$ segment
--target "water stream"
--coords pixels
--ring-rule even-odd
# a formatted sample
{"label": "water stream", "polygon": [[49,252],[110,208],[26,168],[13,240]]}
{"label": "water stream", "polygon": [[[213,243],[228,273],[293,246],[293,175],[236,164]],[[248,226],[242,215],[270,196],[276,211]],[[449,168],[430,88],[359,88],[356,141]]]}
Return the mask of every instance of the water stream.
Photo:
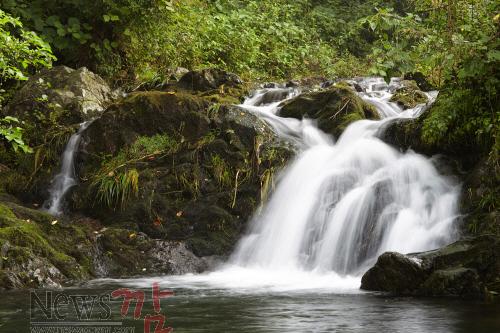
{"label": "water stream", "polygon": [[71,136],[62,155],[61,162],[61,170],[52,180],[49,190],[50,198],[44,203],[43,208],[51,214],[55,216],[61,215],[63,212],[63,200],[69,189],[77,184],[74,164],[75,154],[81,140],[81,136],[85,129],[90,125],[91,121],[87,121],[80,124],[79,130]]}

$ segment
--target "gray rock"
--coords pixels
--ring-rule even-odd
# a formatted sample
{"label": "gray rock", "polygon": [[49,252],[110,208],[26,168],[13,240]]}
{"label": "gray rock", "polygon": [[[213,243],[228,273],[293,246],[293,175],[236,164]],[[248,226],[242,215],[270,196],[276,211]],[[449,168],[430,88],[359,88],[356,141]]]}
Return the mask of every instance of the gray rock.
{"label": "gray rock", "polygon": [[83,67],[77,70],[64,66],[58,66],[51,69],[44,70],[29,79],[25,85],[15,94],[12,100],[6,108],[6,113],[24,119],[33,119],[37,112],[43,114],[54,113],[61,116],[58,122],[67,125],[81,122],[92,118],[104,110],[106,106],[115,97],[115,94],[102,78]]}

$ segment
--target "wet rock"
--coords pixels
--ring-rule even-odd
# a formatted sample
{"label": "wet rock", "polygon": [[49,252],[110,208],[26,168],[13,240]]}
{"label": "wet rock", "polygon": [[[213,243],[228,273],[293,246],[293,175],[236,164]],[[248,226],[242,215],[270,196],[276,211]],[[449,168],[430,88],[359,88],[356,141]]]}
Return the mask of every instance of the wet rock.
{"label": "wet rock", "polygon": [[400,295],[439,296],[484,297],[492,294],[497,295],[500,291],[500,239],[492,235],[485,235],[474,238],[464,239],[437,250],[427,252],[404,255],[390,252],[382,254],[374,266],[363,275],[361,288],[367,290],[385,291]]}
{"label": "wet rock", "polygon": [[94,254],[93,260],[94,270],[99,277],[117,277],[157,275],[175,275],[191,273],[200,273],[207,269],[207,264],[205,260],[194,255],[186,246],[184,242],[169,241],[152,239],[143,233],[119,228],[105,228],[96,239],[97,250]]}
{"label": "wet rock", "polygon": [[204,271],[208,268],[208,264],[203,259],[196,256],[190,251],[187,249],[186,244],[182,242],[162,241],[156,241],[154,246],[149,252],[148,258],[151,258],[152,262],[151,272],[152,271],[160,272],[164,274],[169,274],[178,275],[190,273],[200,273]]}
{"label": "wet rock", "polygon": [[269,104],[277,102],[283,100],[288,97],[288,96],[292,90],[288,88],[266,88],[264,93],[260,96],[260,100],[254,102],[256,106],[260,106]]}
{"label": "wet rock", "polygon": [[396,103],[404,109],[408,109],[413,108],[419,104],[427,103],[428,99],[426,94],[420,90],[415,81],[403,80],[405,81],[401,81],[401,86],[398,88],[396,90],[390,101]]}
{"label": "wet rock", "polygon": [[379,117],[374,107],[366,103],[359,98],[351,88],[340,86],[335,86],[328,89],[314,92],[304,93],[290,100],[283,102],[280,115],[284,117],[290,117],[300,119],[307,117],[317,120],[319,128],[326,132],[338,137],[349,124],[355,121],[363,119],[378,119]]}
{"label": "wet rock", "polygon": [[230,73],[217,69],[203,69],[205,70],[195,71],[189,72],[182,76],[178,83],[178,86],[184,89],[204,92],[217,89],[222,86],[236,86],[242,84],[242,81],[237,75]]}
{"label": "wet rock", "polygon": [[410,293],[418,286],[422,284],[425,279],[425,272],[418,259],[394,252],[387,252],[378,257],[376,265],[363,275],[361,288],[367,290],[372,290],[392,292],[400,294],[406,294]]}
{"label": "wet rock", "polygon": [[273,82],[269,82],[264,84],[263,83],[262,88],[279,88],[280,86],[280,84]]}

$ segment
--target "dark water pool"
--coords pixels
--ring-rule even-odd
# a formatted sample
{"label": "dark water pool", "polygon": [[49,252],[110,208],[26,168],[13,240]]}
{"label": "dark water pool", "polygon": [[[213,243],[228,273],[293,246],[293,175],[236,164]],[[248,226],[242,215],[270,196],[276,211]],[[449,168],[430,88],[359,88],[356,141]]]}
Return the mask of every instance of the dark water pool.
{"label": "dark water pool", "polygon": [[[366,293],[348,294],[339,294],[306,292],[282,293],[239,293],[218,289],[194,289],[172,288],[176,295],[161,300],[161,312],[166,318],[166,324],[178,332],[431,332],[500,332],[500,305],[474,301],[465,301],[454,299],[430,299],[398,298]],[[136,303],[131,303],[128,316],[123,319],[120,314],[121,298],[107,301],[106,295],[120,286],[113,285],[95,288],[69,289],[52,292],[53,301],[59,294],[57,309],[63,320],[48,319],[37,303],[30,307],[30,292],[1,292],[0,313],[0,332],[144,332],[144,315],[155,313],[150,289],[144,289],[145,301],[139,321],[131,318]],[[76,315],[71,303],[66,306],[64,301],[76,295],[80,301],[85,294],[88,301],[92,295],[104,296],[103,301],[109,306],[110,316],[96,320],[98,314],[107,314],[98,303],[98,297],[89,320],[84,320]],[[37,291],[37,297],[44,302],[47,295],[44,291]]]}

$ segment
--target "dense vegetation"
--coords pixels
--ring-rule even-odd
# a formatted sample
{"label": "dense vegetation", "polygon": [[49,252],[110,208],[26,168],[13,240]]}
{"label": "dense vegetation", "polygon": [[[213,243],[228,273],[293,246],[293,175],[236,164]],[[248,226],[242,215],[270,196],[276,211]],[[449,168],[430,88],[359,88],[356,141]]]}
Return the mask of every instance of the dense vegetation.
{"label": "dense vegetation", "polygon": [[[276,80],[318,75],[333,78],[351,77],[360,75],[399,76],[413,77],[442,92],[433,112],[424,120],[422,138],[427,144],[463,146],[465,151],[488,159],[488,164],[498,176],[498,163],[500,114],[498,97],[500,50],[499,34],[500,20],[498,1],[482,0],[294,0],[209,0],[99,0],[90,2],[83,0],[0,0],[0,105],[7,102],[11,93],[30,75],[54,62],[74,67],[86,66],[103,76],[114,85],[129,89],[143,82],[159,83],[168,80],[177,66],[193,69],[216,67],[234,72],[249,80]],[[0,119],[0,136],[15,149],[30,152],[22,137],[22,126],[14,117]],[[493,189],[484,205],[490,210],[496,210],[498,194]]]}

